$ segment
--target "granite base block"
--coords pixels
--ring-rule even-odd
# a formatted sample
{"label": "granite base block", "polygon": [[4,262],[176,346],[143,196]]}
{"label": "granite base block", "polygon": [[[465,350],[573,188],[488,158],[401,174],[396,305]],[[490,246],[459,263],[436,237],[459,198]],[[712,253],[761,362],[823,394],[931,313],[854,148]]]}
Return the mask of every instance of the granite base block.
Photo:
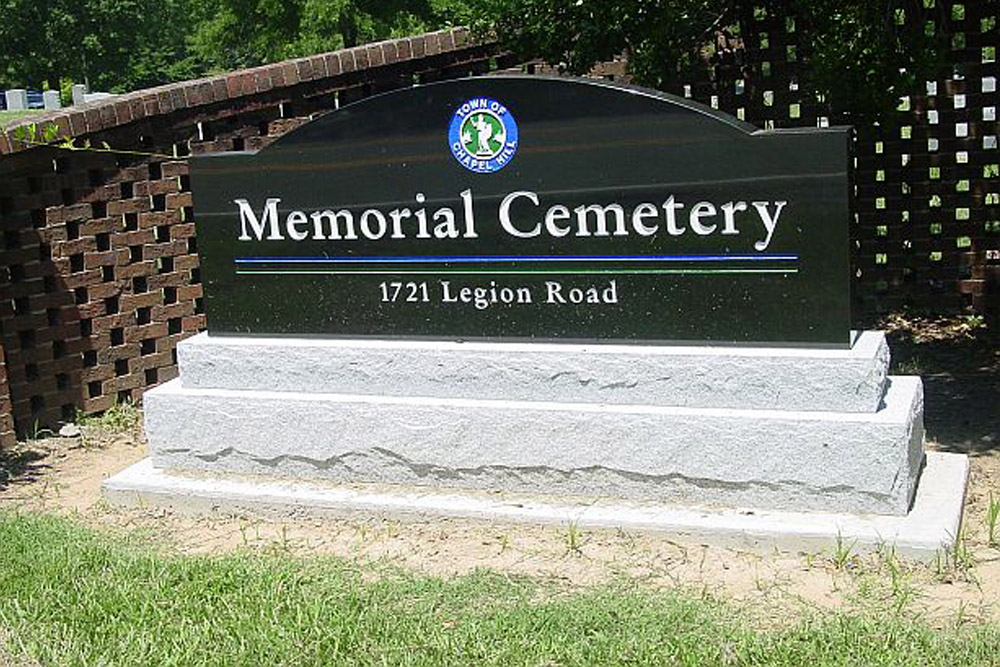
{"label": "granite base block", "polygon": [[455,488],[585,495],[693,505],[899,515],[907,513],[923,462],[922,388],[919,378],[891,378],[878,412],[823,412],[595,404],[581,403],[192,388],[176,379],[145,394],[146,427],[154,465],[163,468],[271,475],[345,483],[368,482]]}
{"label": "granite base block", "polygon": [[466,398],[578,403],[847,412],[876,412],[886,386],[889,352],[883,332],[868,331],[858,334],[851,349],[564,344],[241,337],[200,334],[178,344],[179,371],[187,388]]}

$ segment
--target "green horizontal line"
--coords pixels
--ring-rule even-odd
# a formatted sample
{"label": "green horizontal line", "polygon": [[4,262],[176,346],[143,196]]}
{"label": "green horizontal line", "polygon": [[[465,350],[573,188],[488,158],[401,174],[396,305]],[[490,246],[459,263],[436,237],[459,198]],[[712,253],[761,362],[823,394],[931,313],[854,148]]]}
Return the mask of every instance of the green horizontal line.
{"label": "green horizontal line", "polygon": [[236,275],[381,275],[385,276],[398,275],[624,275],[640,275],[644,274],[663,275],[718,274],[782,274],[797,273],[797,269],[754,269],[721,268],[717,269],[607,269],[562,270],[542,269],[502,270],[444,270],[440,269],[418,270],[324,270],[320,269],[302,270],[248,270],[236,271]]}

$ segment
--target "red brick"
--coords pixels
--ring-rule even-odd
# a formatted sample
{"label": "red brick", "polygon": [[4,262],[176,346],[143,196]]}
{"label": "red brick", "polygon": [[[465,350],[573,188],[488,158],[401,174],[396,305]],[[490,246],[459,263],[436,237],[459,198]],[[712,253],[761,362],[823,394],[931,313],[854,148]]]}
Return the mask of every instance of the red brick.
{"label": "red brick", "polygon": [[442,47],[440,39],[442,33],[430,33],[424,36],[426,47],[426,53],[428,56],[439,55],[442,51]]}
{"label": "red brick", "polygon": [[116,265],[120,253],[113,251],[100,252],[90,251],[86,253],[84,260],[86,269],[99,268],[105,266],[112,266]]}
{"label": "red brick", "polygon": [[86,124],[86,132],[93,133],[103,129],[102,120],[102,114],[100,108],[91,108],[84,111],[84,115]]}
{"label": "red brick", "polygon": [[176,223],[171,226],[171,238],[176,239],[183,239],[193,237],[195,236],[195,223]]}
{"label": "red brick", "polygon": [[269,70],[266,68],[261,68],[254,73],[255,83],[255,90],[258,92],[266,92],[273,89],[274,85],[270,76]]}
{"label": "red brick", "polygon": [[328,72],[325,59],[322,55],[309,58],[313,74],[313,78],[314,80],[328,77]]}
{"label": "red brick", "polygon": [[175,85],[168,89],[172,110],[181,110],[187,108],[186,100],[184,94],[182,85]]}
{"label": "red brick", "polygon": [[439,40],[442,52],[449,52],[455,50],[455,38],[453,30],[448,30],[439,33]]}
{"label": "red brick", "polygon": [[140,294],[130,294],[122,295],[120,306],[123,310],[134,310],[139,308],[150,307],[161,304],[162,296],[159,292],[147,292]]}
{"label": "red brick", "polygon": [[140,165],[131,167],[127,167],[120,169],[115,179],[113,179],[114,182],[127,181],[136,181],[148,178],[149,173],[147,164]]}
{"label": "red brick", "polygon": [[268,74],[274,87],[277,88],[284,87],[286,84],[283,65],[278,64],[268,67]]}
{"label": "red brick", "polygon": [[187,285],[179,287],[177,295],[180,301],[185,301],[197,299],[203,297],[203,287],[199,284],[194,285]]}
{"label": "red brick", "polygon": [[73,205],[52,207],[46,209],[46,219],[49,224],[60,224],[69,221],[81,220],[85,219],[90,215],[92,210],[89,204],[82,203]]}
{"label": "red brick", "polygon": [[384,62],[387,64],[392,64],[399,61],[399,55],[396,41],[388,41],[382,43],[382,49]]}
{"label": "red brick", "polygon": [[135,96],[129,100],[130,112],[133,120],[139,120],[146,117],[147,114],[145,105],[141,96]]}
{"label": "red brick", "polygon": [[93,398],[86,398],[82,399],[83,411],[87,413],[96,413],[106,411],[115,405],[117,397],[105,395]]}
{"label": "red brick", "polygon": [[410,39],[410,43],[412,52],[414,58],[421,58],[425,56],[427,50],[426,43],[426,36],[417,36]]}
{"label": "red brick", "polygon": [[229,99],[228,80],[226,76],[219,76],[211,79],[209,82],[212,88],[212,97],[214,102],[220,102]]}
{"label": "red brick", "polygon": [[367,70],[370,66],[370,61],[368,56],[367,47],[356,47],[350,50],[354,57],[356,68],[359,71]]}
{"label": "red brick", "polygon": [[385,60],[381,46],[377,44],[374,44],[367,47],[365,50],[370,67],[378,67],[385,64]]}
{"label": "red brick", "polygon": [[170,91],[162,88],[156,95],[156,99],[158,103],[160,113],[169,113],[175,110],[174,101]]}
{"label": "red brick", "polygon": [[131,110],[131,106],[128,101],[122,101],[114,104],[115,115],[119,124],[127,124],[133,120]]}
{"label": "red brick", "polygon": [[108,214],[112,216],[122,215],[128,213],[136,213],[149,210],[151,205],[147,198],[135,198],[133,199],[112,201],[108,203]]}
{"label": "red brick", "polygon": [[205,82],[199,82],[184,86],[183,91],[186,107],[192,107],[212,103],[212,94],[211,85]]}
{"label": "red brick", "polygon": [[187,333],[191,334],[199,332],[205,328],[206,324],[206,318],[204,314],[200,314],[198,315],[193,315],[182,318],[182,330]]}
{"label": "red brick", "polygon": [[341,59],[339,53],[329,53],[324,56],[326,63],[327,72],[329,76],[338,76],[341,72]]}
{"label": "red brick", "polygon": [[61,114],[53,119],[59,130],[59,136],[64,138],[73,136],[69,118],[69,114]]}
{"label": "red brick", "polygon": [[469,45],[471,41],[471,37],[468,29],[464,27],[458,27],[451,30],[455,47],[463,47]]}
{"label": "red brick", "polygon": [[166,206],[170,209],[178,209],[194,205],[193,204],[193,197],[191,192],[184,192],[182,193],[168,194],[166,198]]}
{"label": "red brick", "polygon": [[313,80],[314,76],[311,60],[304,58],[303,59],[299,59],[292,62],[294,66],[300,82],[307,82]]}
{"label": "red brick", "polygon": [[[149,229],[165,225],[170,225],[174,224],[180,220],[180,210],[167,210],[165,211],[152,211],[139,214],[139,227],[143,229]],[[169,201],[169,194],[167,200]]]}
{"label": "red brick", "polygon": [[117,234],[112,240],[112,247],[126,247],[138,245],[143,245],[155,242],[155,234],[152,228],[140,229],[135,231]]}
{"label": "red brick", "polygon": [[300,81],[296,66],[291,62],[286,62],[282,64],[282,70],[284,77],[284,85],[288,86],[297,85]]}
{"label": "red brick", "polygon": [[199,259],[197,255],[188,255],[187,254],[176,257],[175,262],[175,270],[182,272],[190,270],[199,267]]}
{"label": "red brick", "polygon": [[340,52],[340,57],[342,72],[345,73],[355,72],[358,68],[356,63],[355,54],[353,49]]}
{"label": "red brick", "polygon": [[154,116],[159,115],[162,111],[164,114],[167,110],[161,110],[159,97],[154,94],[143,96],[142,100],[145,110],[145,116]]}
{"label": "red brick", "polygon": [[193,315],[193,305],[189,302],[180,302],[164,306],[156,306],[152,308],[152,315],[155,320],[164,321],[175,318]]}
{"label": "red brick", "polygon": [[187,161],[169,161],[161,163],[162,174],[164,178],[170,178],[189,174],[189,166]]}
{"label": "red brick", "polygon": [[239,97],[242,93],[241,91],[240,78],[238,73],[233,73],[226,76],[226,82],[228,97],[231,99]]}

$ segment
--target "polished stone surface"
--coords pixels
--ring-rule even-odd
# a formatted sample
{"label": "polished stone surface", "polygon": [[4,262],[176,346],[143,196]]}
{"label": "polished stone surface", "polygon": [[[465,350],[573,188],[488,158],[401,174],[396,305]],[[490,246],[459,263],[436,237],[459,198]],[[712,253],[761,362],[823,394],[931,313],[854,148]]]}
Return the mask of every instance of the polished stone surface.
{"label": "polished stone surface", "polygon": [[[588,80],[513,76],[473,78],[419,86],[368,98],[312,121],[256,154],[221,154],[191,158],[191,176],[208,327],[215,334],[310,334],[412,338],[601,341],[689,341],[849,346],[849,128],[826,128],[762,131],[714,110],[677,97]],[[482,98],[499,101],[519,126],[515,153],[496,173],[475,173],[454,158],[449,125],[464,102]]]}

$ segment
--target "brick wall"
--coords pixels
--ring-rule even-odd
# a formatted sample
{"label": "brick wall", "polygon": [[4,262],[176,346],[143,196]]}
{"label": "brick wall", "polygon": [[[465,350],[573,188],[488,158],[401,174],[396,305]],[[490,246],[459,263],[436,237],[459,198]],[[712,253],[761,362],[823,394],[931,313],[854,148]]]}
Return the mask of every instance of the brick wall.
{"label": "brick wall", "polygon": [[[721,35],[705,76],[678,83],[670,92],[725,111],[762,128],[814,127],[828,125],[856,125],[854,180],[855,184],[852,265],[855,320],[871,326],[883,312],[905,308],[928,314],[980,313],[995,317],[1000,314],[1000,125],[997,121],[1000,31],[1000,5],[996,3],[937,0],[932,26],[921,26],[944,36],[951,48],[943,68],[914,95],[902,98],[895,116],[881,126],[857,125],[848,117],[831,114],[828,105],[800,85],[811,46],[789,17],[749,7],[739,19],[739,34],[727,39]],[[607,79],[627,81],[625,61],[600,65],[594,73]],[[532,63],[532,70],[551,74],[553,70],[540,63]],[[906,20],[923,20],[928,17],[906,16]]]}
{"label": "brick wall", "polygon": [[12,419],[21,433],[38,423],[50,426],[75,418],[76,411],[99,412],[122,400],[138,400],[145,389],[176,377],[176,342],[204,328],[193,205],[185,156],[212,151],[257,150],[314,115],[370,95],[422,82],[486,73],[509,61],[495,55],[493,47],[469,44],[466,31],[459,29],[392,41],[129,94],[79,110],[72,109],[32,119],[38,126],[54,122],[64,135],[87,137],[95,147],[105,143],[135,154],[58,150],[0,138],[0,267],[0,359],[0,438],[11,439]]}
{"label": "brick wall", "polygon": [[[934,20],[920,28],[940,34],[951,47],[941,70],[914,95],[903,97],[894,116],[880,126],[857,125],[854,209],[857,217],[852,228],[855,311],[860,318],[902,307],[936,314],[1000,310],[1000,175],[996,117],[998,64],[996,58],[1000,7],[996,3],[938,0],[929,16],[904,16],[906,21]],[[850,117],[831,115],[825,103],[798,86],[811,51],[809,42],[788,17],[757,10],[742,17],[739,48],[721,52],[708,80],[694,81],[677,91],[745,118],[759,127],[794,127],[852,123]]]}
{"label": "brick wall", "polygon": [[15,443],[16,439],[13,420],[6,366],[3,347],[0,345],[0,448],[10,446]]}

